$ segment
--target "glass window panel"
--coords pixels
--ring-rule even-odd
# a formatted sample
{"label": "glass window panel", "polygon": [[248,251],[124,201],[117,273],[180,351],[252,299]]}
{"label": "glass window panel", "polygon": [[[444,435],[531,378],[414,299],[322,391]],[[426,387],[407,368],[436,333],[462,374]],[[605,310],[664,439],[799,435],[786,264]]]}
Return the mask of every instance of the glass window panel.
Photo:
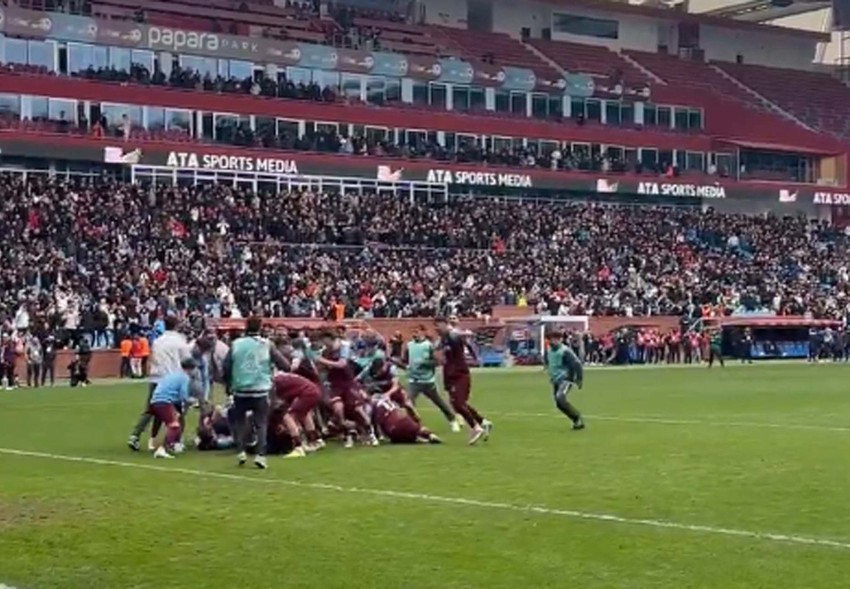
{"label": "glass window panel", "polygon": [[[67,48],[68,72],[72,74],[81,72],[87,69],[93,62],[93,46],[75,43],[68,43]],[[7,39],[7,56],[9,45]]]}
{"label": "glass window panel", "polygon": [[58,99],[50,98],[48,106],[49,110],[48,115],[51,120],[67,120],[72,122],[76,122],[77,105],[77,101],[73,100]]}
{"label": "glass window panel", "polygon": [[586,104],[584,98],[576,97],[571,97],[571,118],[578,119],[586,117]]}
{"label": "glass window panel", "polygon": [[309,85],[312,79],[312,71],[306,68],[288,67],[286,73],[288,80],[297,85],[302,84]]}
{"label": "glass window panel", "polygon": [[28,61],[28,48],[26,40],[10,38],[5,38],[5,60],[7,63],[18,64],[26,64]]}
{"label": "glass window panel", "polygon": [[634,103],[627,103],[623,102],[625,103],[621,103],[621,125],[634,125]]}
{"label": "glass window panel", "polygon": [[470,88],[469,93],[469,106],[470,110],[485,110],[486,106],[486,102],[485,93],[484,89],[480,88]]}
{"label": "glass window panel", "polygon": [[125,116],[135,126],[142,126],[142,106],[121,104],[101,103],[101,114],[106,120],[106,126],[111,129],[115,129],[122,124]]}
{"label": "glass window panel", "polygon": [[297,121],[294,121],[282,119],[277,119],[277,129],[278,135],[283,136],[285,135],[289,137],[298,137],[299,133],[299,125]]}
{"label": "glass window panel", "polygon": [[386,101],[390,102],[394,101],[397,102],[401,101],[401,81],[397,79],[388,78],[385,83]]}
{"label": "glass window panel", "polygon": [[314,82],[323,89],[326,88],[330,88],[335,90],[339,87],[340,81],[339,73],[335,72],[320,70],[316,70],[314,73]]}
{"label": "glass window panel", "polygon": [[615,125],[619,126],[622,122],[621,117],[621,112],[620,103],[616,101],[609,101],[611,100],[605,102],[606,116],[606,120],[607,124],[611,125]]}
{"label": "glass window panel", "polygon": [[687,152],[686,163],[686,168],[689,170],[695,170],[700,171],[704,170],[705,153],[700,152]]}
{"label": "glass window panel", "polygon": [[548,117],[548,96],[543,94],[536,94],[532,94],[532,116],[536,118],[544,118]]}
{"label": "glass window panel", "polygon": [[413,82],[413,103],[420,105],[425,105],[429,104],[429,92],[428,85],[424,83],[418,82]]}
{"label": "glass window panel", "polygon": [[200,71],[202,66],[203,58],[194,56],[180,55],[179,58],[179,63],[181,68],[187,70],[196,71]]}
{"label": "glass window panel", "polygon": [[646,104],[644,111],[644,126],[657,126],[657,110],[655,106],[650,104]]}
{"label": "glass window panel", "polygon": [[18,95],[6,94],[0,94],[0,114],[7,115],[11,115],[20,116],[20,98]]}
{"label": "glass window panel", "polygon": [[563,100],[561,96],[550,96],[548,99],[549,117],[563,117]]}
{"label": "glass window panel", "polygon": [[447,89],[446,85],[432,83],[429,85],[430,97],[429,103],[434,107],[444,109],[446,108],[447,94]]}
{"label": "glass window panel", "polygon": [[608,39],[617,39],[619,23],[617,20],[597,18],[586,16],[563,13],[553,13],[553,30],[559,33],[562,33]]}
{"label": "glass window panel", "polygon": [[[341,77],[342,91],[343,95],[357,101],[361,100],[361,92],[363,80],[363,76],[352,74],[343,74]],[[383,104],[384,100],[384,79],[380,77],[372,77],[367,79],[366,89],[367,97],[367,101],[373,104]]]}
{"label": "glass window panel", "polygon": [[506,91],[497,90],[495,94],[495,110],[498,112],[510,112],[510,93]]}
{"label": "glass window panel", "polygon": [[688,110],[681,108],[676,108],[674,116],[674,128],[680,130],[688,130]]}
{"label": "glass window panel", "polygon": [[641,163],[646,167],[652,167],[658,164],[658,154],[657,150],[649,148],[643,148],[640,155],[641,159]]}
{"label": "glass window panel", "polygon": [[95,69],[102,68],[106,68],[108,65],[108,51],[107,47],[103,46],[92,46],[92,65]]}
{"label": "glass window panel", "polygon": [[405,140],[405,144],[414,147],[418,147],[425,144],[426,138],[427,136],[425,131],[415,130],[405,130],[404,135]]}
{"label": "glass window panel", "polygon": [[114,47],[110,47],[108,56],[109,60],[109,66],[117,70],[129,72],[131,65],[131,52],[129,49]]}
{"label": "glass window panel", "polygon": [[548,156],[558,147],[558,143],[554,141],[544,140],[540,140],[539,145],[539,153]]}
{"label": "glass window panel", "polygon": [[388,129],[384,128],[376,127],[366,127],[365,131],[365,135],[368,142],[373,143],[386,140],[388,133]]}
{"label": "glass window panel", "polygon": [[250,123],[250,117],[245,115],[237,115],[225,113],[214,113],[213,117],[214,135],[215,140],[227,143],[233,143],[241,141],[239,130],[247,128]]}
{"label": "glass window panel", "polygon": [[29,43],[29,65],[42,66],[47,68],[51,71],[55,71],[55,51],[53,43],[46,41],[31,40]]}
{"label": "glass window panel", "polygon": [[698,109],[693,109],[688,112],[688,125],[690,129],[703,129],[702,115],[702,111]]}
{"label": "glass window panel", "polygon": [[190,110],[176,109],[168,109],[165,111],[166,123],[166,128],[170,130],[175,129],[184,130],[187,134],[191,134],[192,122],[192,114]]}
{"label": "glass window panel", "polygon": [[165,109],[158,107],[147,107],[148,129],[156,131],[163,130],[165,127]]}
{"label": "glass window panel", "polygon": [[221,59],[217,61],[217,74],[221,77],[227,79],[231,78],[229,68],[229,61],[225,59]]}
{"label": "glass window panel", "polygon": [[510,112],[516,114],[525,115],[526,113],[527,94],[523,92],[511,92],[511,107]]}
{"label": "glass window panel", "polygon": [[131,55],[132,63],[141,65],[148,69],[151,74],[154,70],[154,52],[143,50],[132,50]]}
{"label": "glass window panel", "polygon": [[672,116],[670,107],[660,106],[657,109],[657,125],[660,127],[669,128],[671,124],[671,116]]}
{"label": "glass window panel", "polygon": [[586,100],[586,119],[593,121],[601,121],[601,104],[599,100]]}
{"label": "glass window panel", "polygon": [[239,60],[220,60],[227,63],[229,67],[229,76],[243,80],[253,76],[253,63]]}
{"label": "glass window panel", "polygon": [[469,110],[470,106],[470,87],[456,85],[452,87],[453,97],[453,110],[464,111]]}
{"label": "glass window panel", "polygon": [[512,145],[511,138],[507,137],[501,137],[494,136],[492,139],[492,149],[495,151],[510,150]]}
{"label": "glass window panel", "polygon": [[455,133],[451,132],[446,132],[445,135],[444,147],[449,151],[454,151],[456,147],[456,137]]}
{"label": "glass window panel", "polygon": [[665,168],[673,163],[673,152],[670,150],[660,150],[658,153],[658,160],[659,164]]}
{"label": "glass window panel", "polygon": [[49,118],[49,102],[46,97],[32,96],[30,98],[31,119],[33,120]]}
{"label": "glass window panel", "polygon": [[[371,77],[366,80],[366,101],[370,104],[384,104],[384,89],[386,86],[386,79],[379,77]],[[345,78],[343,78],[343,87],[345,84]]]}

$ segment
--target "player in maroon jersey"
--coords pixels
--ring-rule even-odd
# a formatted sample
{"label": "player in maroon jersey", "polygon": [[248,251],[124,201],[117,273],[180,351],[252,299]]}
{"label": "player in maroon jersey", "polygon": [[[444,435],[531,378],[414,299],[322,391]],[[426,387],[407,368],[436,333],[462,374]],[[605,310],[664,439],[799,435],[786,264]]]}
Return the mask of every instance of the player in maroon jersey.
{"label": "player in maroon jersey", "polygon": [[387,395],[374,395],[373,400],[373,416],[376,424],[383,434],[394,444],[429,443],[436,444],[442,442],[438,437],[411,417],[394,401]]}
{"label": "player in maroon jersey", "polygon": [[492,423],[481,416],[474,408],[469,405],[469,399],[471,392],[471,376],[466,357],[467,349],[475,359],[475,352],[468,344],[463,334],[451,325],[448,319],[438,318],[435,322],[436,329],[440,336],[440,343],[443,368],[444,388],[448,392],[453,409],[464,419],[470,428],[470,437],[469,444],[473,445],[482,439],[486,441],[489,437],[493,427]]}
{"label": "player in maroon jersey", "polygon": [[[349,364],[349,359],[344,357],[341,351],[342,347],[333,331],[327,331],[322,334],[322,340],[325,346],[323,354],[316,357],[316,362],[327,370],[327,379],[330,392],[328,402],[331,408],[335,419],[340,425],[352,420],[361,429],[370,445],[378,445],[378,441],[364,407],[368,400],[361,389]],[[353,447],[353,431],[348,425],[345,446]]]}
{"label": "player in maroon jersey", "polygon": [[390,399],[404,410],[416,423],[421,423],[421,419],[400,381],[393,375],[392,360],[388,358],[378,356],[367,369],[369,386],[369,393],[381,395]]}
{"label": "player in maroon jersey", "polygon": [[[301,376],[291,373],[282,373],[275,376],[273,380],[273,401],[282,408],[282,423],[293,442],[293,450],[287,457],[304,457],[307,451],[318,449],[319,445],[319,439],[312,416],[312,411],[318,404],[321,397],[321,392],[318,386]],[[302,428],[307,441],[307,448],[303,447],[301,441]]]}

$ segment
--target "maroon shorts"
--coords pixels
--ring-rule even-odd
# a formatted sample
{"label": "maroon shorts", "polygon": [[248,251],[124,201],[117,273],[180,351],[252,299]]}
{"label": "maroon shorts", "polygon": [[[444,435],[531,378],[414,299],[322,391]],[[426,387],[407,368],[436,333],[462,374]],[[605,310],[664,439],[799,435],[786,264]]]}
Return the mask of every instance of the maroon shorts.
{"label": "maroon shorts", "polygon": [[169,403],[156,403],[148,405],[148,413],[159,419],[163,423],[167,425],[179,421],[179,419],[177,411],[173,404]]}
{"label": "maroon shorts", "polygon": [[471,379],[469,373],[465,374],[459,374],[444,378],[444,387],[452,401],[464,403],[469,399],[471,392]]}
{"label": "maroon shorts", "polygon": [[294,399],[289,406],[288,413],[299,419],[303,420],[318,404],[321,396],[317,387],[315,391],[305,391]]}
{"label": "maroon shorts", "polygon": [[382,426],[383,431],[392,443],[398,444],[415,443],[420,433],[420,425],[408,416],[390,415]]}

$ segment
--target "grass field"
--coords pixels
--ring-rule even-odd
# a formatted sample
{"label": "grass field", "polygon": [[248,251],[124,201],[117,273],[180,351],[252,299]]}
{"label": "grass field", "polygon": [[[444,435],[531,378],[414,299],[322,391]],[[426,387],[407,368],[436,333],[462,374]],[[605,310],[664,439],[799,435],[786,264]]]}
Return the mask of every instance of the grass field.
{"label": "grass field", "polygon": [[470,449],[431,409],[423,411],[426,421],[449,442],[435,447],[332,448],[301,461],[272,460],[269,471],[238,470],[231,455],[188,453],[166,463],[126,450],[125,437],[145,398],[140,383],[0,393],[0,582],[22,589],[239,588],[527,589],[550,588],[837,588],[850,586],[850,471],[847,451],[850,440],[850,366],[759,365],[708,371],[704,368],[594,370],[573,400],[587,415],[588,429],[574,434],[552,406],[544,374],[529,369],[475,374],[473,402],[497,424],[492,441]]}

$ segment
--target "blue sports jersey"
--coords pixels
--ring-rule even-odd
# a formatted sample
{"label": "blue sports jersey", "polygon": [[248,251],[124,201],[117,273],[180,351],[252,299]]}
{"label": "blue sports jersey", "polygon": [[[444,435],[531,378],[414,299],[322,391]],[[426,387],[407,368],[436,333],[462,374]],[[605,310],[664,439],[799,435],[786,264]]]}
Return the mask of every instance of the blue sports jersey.
{"label": "blue sports jersey", "polygon": [[162,403],[168,403],[179,406],[189,400],[189,394],[190,376],[184,372],[178,372],[169,374],[161,378],[156,387],[151,398],[151,404]]}

